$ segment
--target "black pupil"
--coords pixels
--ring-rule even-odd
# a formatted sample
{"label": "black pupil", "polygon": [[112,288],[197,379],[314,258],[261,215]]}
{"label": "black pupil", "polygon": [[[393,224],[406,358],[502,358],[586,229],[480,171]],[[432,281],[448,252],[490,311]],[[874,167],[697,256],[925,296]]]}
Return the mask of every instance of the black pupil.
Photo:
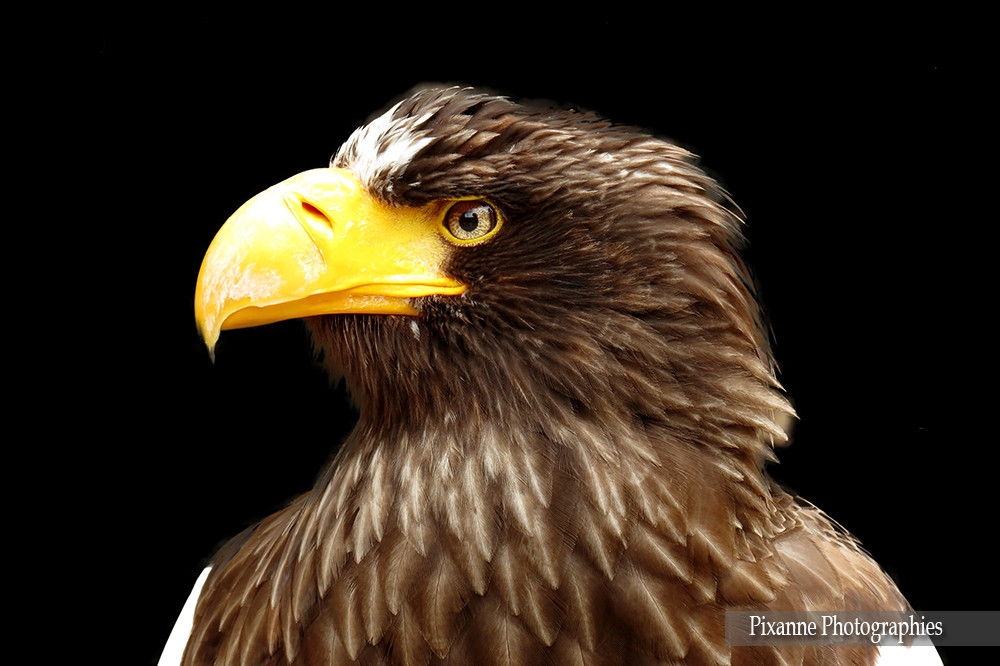
{"label": "black pupil", "polygon": [[471,233],[479,226],[479,217],[475,211],[479,209],[475,209],[463,212],[459,220],[459,224],[464,231]]}

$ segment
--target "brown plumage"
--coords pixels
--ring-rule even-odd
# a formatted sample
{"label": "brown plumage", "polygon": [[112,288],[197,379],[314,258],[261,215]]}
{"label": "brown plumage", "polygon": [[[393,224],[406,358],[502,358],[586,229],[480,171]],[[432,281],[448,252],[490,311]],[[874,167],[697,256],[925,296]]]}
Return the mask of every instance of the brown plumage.
{"label": "brown plumage", "polygon": [[738,255],[741,221],[725,196],[682,148],[582,113],[532,109],[468,90],[431,88],[416,93],[351,137],[331,163],[354,173],[371,195],[396,207],[445,199],[480,198],[495,204],[506,222],[490,242],[455,249],[446,270],[469,288],[463,295],[418,298],[419,317],[346,314],[310,318],[314,341],[334,374],[343,374],[361,409],[359,425],[310,492],[234,541],[220,554],[199,602],[184,664],[543,664],[873,664],[874,648],[727,648],[724,636],[725,609],[900,610],[907,604],[892,583],[851,538],[816,508],[789,496],[761,471],[791,409],[779,392],[753,286]]}

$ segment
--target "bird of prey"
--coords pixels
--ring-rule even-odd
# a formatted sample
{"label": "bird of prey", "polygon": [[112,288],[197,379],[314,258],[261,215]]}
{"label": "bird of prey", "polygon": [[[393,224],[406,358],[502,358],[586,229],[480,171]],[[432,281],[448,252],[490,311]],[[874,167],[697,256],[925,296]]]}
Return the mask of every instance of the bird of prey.
{"label": "bird of prey", "polygon": [[764,472],[791,408],[781,393],[754,288],[740,255],[742,219],[726,195],[679,146],[587,113],[529,106],[471,89],[426,86],[351,134],[327,167],[296,175],[249,200],[223,226],[205,256],[194,297],[198,327],[211,353],[222,330],[304,316],[330,373],[345,379],[360,408],[360,421],[312,490],[223,547],[191,598],[192,615],[177,631],[185,665],[492,664],[696,665],[753,664],[874,664],[877,647],[728,647],[724,635],[726,610],[904,610],[909,606],[894,584],[849,535],[820,510],[777,487]]}

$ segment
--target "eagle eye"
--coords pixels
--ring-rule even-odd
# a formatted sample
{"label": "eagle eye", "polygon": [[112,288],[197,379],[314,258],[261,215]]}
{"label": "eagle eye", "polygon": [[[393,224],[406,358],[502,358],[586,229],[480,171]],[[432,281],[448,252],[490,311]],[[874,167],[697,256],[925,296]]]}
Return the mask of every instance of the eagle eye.
{"label": "eagle eye", "polygon": [[481,200],[468,200],[455,203],[447,212],[445,218],[445,227],[454,240],[462,244],[473,244],[484,241],[493,234],[498,227],[500,218],[495,208],[490,204]]}

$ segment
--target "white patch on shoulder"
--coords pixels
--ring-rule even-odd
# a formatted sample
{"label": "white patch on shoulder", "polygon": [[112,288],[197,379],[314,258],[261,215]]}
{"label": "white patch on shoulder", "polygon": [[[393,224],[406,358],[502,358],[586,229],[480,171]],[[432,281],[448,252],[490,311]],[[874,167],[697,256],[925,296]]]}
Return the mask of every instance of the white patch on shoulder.
{"label": "white patch on shoulder", "polygon": [[432,117],[433,111],[416,118],[408,116],[393,118],[402,101],[365,126],[355,130],[338,152],[334,162],[338,162],[345,156],[352,158],[350,168],[364,185],[370,189],[377,183],[391,182],[393,176],[407,166],[419,152],[433,141],[421,127]]}
{"label": "white patch on shoulder", "polygon": [[193,589],[182,608],[159,659],[158,666],[179,666],[193,626],[193,619],[198,599],[211,571],[211,566],[202,571],[196,581]]}
{"label": "white patch on shoulder", "polygon": [[883,640],[887,642],[879,646],[879,656],[875,666],[943,666],[941,659],[932,642],[926,637],[919,637],[914,640],[914,644],[909,648],[904,645],[892,644],[890,636],[883,636]]}

